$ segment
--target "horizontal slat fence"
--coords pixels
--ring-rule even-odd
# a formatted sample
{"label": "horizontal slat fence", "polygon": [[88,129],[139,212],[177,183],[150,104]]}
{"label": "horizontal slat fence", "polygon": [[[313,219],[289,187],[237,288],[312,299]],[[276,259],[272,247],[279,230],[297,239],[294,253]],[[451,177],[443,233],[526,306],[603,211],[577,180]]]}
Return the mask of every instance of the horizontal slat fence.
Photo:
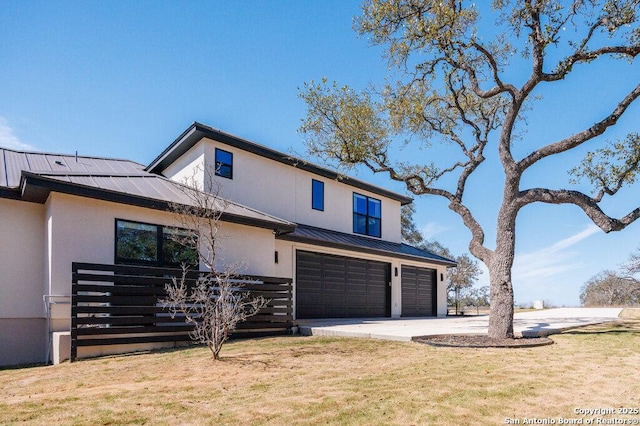
{"label": "horizontal slat fence", "polygon": [[[111,265],[73,262],[72,267],[71,325],[71,361],[77,359],[78,347],[190,341],[189,332],[193,327],[178,316],[172,319],[162,300],[166,297],[165,284],[171,282],[171,277],[182,277],[182,269],[119,265]],[[262,296],[270,302],[257,314],[238,325],[233,337],[285,334],[291,330],[293,317],[292,280],[287,278],[244,276],[239,281],[239,291],[248,291],[255,296]],[[202,272],[189,270],[186,277],[187,285],[193,285]]]}

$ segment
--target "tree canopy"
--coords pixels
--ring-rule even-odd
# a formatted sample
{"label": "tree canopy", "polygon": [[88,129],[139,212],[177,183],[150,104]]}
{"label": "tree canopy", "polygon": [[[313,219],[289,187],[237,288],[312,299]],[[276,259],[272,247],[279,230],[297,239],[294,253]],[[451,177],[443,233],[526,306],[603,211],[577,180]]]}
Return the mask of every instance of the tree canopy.
{"label": "tree canopy", "polygon": [[[355,22],[355,30],[376,45],[383,46],[390,71],[389,79],[361,91],[326,80],[306,83],[300,94],[309,109],[301,127],[311,154],[322,156],[343,167],[362,165],[403,183],[412,194],[444,197],[471,233],[469,251],[488,266],[491,285],[490,337],[513,336],[513,289],[511,278],[515,249],[516,219],[521,209],[533,203],[577,205],[603,232],[619,231],[640,218],[640,206],[617,218],[604,212],[600,202],[636,181],[640,160],[640,136],[634,131],[619,140],[609,141],[601,137],[618,122],[640,95],[639,75],[629,73],[615,76],[629,88],[605,113],[583,128],[567,136],[560,132],[555,140],[548,143],[526,140],[526,115],[536,107],[536,96],[560,84],[577,69],[597,61],[633,61],[640,53],[639,0],[575,0],[569,3],[558,0],[493,0],[492,8],[472,2],[457,0],[367,0]],[[505,180],[495,225],[496,243],[486,244],[484,227],[478,222],[473,205],[467,202],[468,182],[491,155],[502,168]],[[543,160],[587,145],[590,151],[581,163],[569,170],[575,182],[584,178],[592,184],[593,193],[572,189],[522,186],[522,175]],[[408,161],[397,157],[398,147],[404,144],[418,145],[425,155]],[[447,145],[450,155],[433,157],[427,153],[437,144]],[[525,140],[531,151],[518,156],[513,147]],[[566,99],[569,110],[572,100]]]}
{"label": "tree canopy", "polygon": [[633,253],[619,271],[611,271],[607,270],[601,272],[587,281],[581,289],[580,298],[581,304],[585,306],[623,306],[640,305],[640,249]]}

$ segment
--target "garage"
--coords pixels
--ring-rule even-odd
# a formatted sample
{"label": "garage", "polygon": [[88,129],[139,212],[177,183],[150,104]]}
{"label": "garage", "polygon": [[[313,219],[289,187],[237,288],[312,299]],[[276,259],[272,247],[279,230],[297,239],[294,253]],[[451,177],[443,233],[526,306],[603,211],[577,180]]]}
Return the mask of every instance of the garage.
{"label": "garage", "polygon": [[313,318],[390,317],[391,311],[390,264],[382,262],[304,251],[296,251],[296,319]]}
{"label": "garage", "polygon": [[411,317],[436,316],[436,298],[437,294],[436,289],[436,269],[420,268],[409,266],[402,266],[401,280],[402,306],[402,317]]}

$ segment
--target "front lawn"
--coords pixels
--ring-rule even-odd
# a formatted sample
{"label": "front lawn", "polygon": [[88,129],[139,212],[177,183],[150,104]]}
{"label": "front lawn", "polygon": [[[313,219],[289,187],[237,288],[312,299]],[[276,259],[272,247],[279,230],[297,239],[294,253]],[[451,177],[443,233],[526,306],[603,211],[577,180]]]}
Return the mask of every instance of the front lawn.
{"label": "front lawn", "polygon": [[618,323],[585,328],[554,336],[555,345],[523,349],[477,349],[437,348],[422,344],[360,339],[308,337],[282,337],[230,342],[222,349],[222,362],[213,362],[207,348],[199,348],[87,360],[55,366],[0,370],[0,424],[138,424],[161,425],[189,424],[288,425],[345,424],[350,425],[420,425],[505,424],[507,420],[540,419],[584,419],[609,418],[639,419],[640,415],[603,415],[577,414],[575,409],[640,408],[640,320],[624,320]]}

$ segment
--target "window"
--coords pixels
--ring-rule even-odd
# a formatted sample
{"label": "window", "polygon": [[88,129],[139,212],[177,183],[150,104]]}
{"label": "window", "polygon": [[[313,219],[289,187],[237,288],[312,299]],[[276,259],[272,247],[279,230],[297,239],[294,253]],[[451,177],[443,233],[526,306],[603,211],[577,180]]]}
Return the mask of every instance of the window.
{"label": "window", "polygon": [[312,208],[316,210],[324,211],[324,183],[320,181],[314,180],[312,178]]}
{"label": "window", "polygon": [[193,236],[189,230],[158,225],[148,224],[116,219],[116,233],[115,262],[122,264],[137,264],[159,266],[179,266],[183,264],[194,266],[198,265],[198,257],[197,248],[187,243]]}
{"label": "window", "polygon": [[215,153],[215,175],[223,177],[230,179],[234,178],[233,177],[233,154],[229,152],[216,148]]}
{"label": "window", "polygon": [[381,237],[381,201],[376,199],[355,193],[353,195],[353,232],[359,234],[367,235],[377,237]]}

